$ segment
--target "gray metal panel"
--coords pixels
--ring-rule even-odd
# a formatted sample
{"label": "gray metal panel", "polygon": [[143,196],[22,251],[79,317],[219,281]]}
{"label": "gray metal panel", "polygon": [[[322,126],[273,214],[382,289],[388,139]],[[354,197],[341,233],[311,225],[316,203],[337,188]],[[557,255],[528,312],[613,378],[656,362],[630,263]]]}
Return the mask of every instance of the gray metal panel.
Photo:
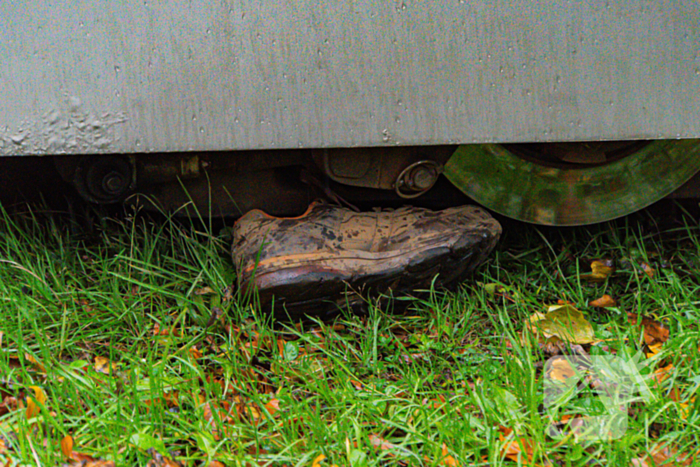
{"label": "gray metal panel", "polygon": [[216,2],[201,0],[29,0],[0,2],[0,155],[355,146],[606,139],[700,137],[700,3],[695,0],[542,1],[442,0],[291,0],[287,1],[223,0]]}

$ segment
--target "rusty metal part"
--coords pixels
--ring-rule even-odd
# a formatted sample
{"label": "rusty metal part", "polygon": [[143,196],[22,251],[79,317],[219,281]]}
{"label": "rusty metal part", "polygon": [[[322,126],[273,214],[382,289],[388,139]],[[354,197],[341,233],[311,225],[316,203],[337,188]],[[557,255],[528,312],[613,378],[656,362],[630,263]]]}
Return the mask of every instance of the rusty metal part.
{"label": "rusty metal part", "polygon": [[[427,146],[423,147],[392,147],[337,149],[312,150],[312,157],[320,169],[333,181],[350,186],[389,190],[395,190],[397,182],[406,168],[420,161],[432,161],[441,166],[448,160],[454,149],[452,146]],[[416,173],[416,177],[423,178],[421,174]]]}
{"label": "rusty metal part", "polygon": [[254,208],[264,209],[279,215],[300,215],[320,193],[312,186],[300,182],[300,173],[303,168],[298,166],[290,166],[250,172],[239,172],[217,171],[205,172],[200,178],[157,184],[153,184],[140,187],[137,194],[127,200],[127,202],[166,212],[173,212],[183,216],[192,216],[237,217]]}
{"label": "rusty metal part", "polygon": [[411,199],[421,196],[433,187],[437,181],[439,176],[443,171],[443,165],[431,160],[421,160],[410,165],[403,170],[397,178],[394,185],[394,189],[397,195],[405,199]]}
{"label": "rusty metal part", "polygon": [[71,183],[82,197],[94,203],[107,204],[116,203],[121,201],[132,192],[136,185],[136,175],[133,156],[69,156],[55,158],[56,167],[64,180]]}

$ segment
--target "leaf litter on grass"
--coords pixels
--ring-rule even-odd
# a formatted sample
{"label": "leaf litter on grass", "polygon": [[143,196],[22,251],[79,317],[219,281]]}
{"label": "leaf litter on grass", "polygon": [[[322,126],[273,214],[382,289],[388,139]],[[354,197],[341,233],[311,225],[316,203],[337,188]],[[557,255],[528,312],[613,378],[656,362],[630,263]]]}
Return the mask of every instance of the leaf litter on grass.
{"label": "leaf litter on grass", "polygon": [[[539,262],[550,260],[542,249],[525,248],[526,253],[510,256],[497,252],[479,279],[488,286],[466,286],[454,294],[432,291],[407,301],[407,310],[393,313],[391,305],[369,303],[363,315],[342,310],[336,318],[275,323],[262,312],[238,302],[227,271],[228,246],[180,226],[170,236],[154,234],[165,226],[131,223],[123,236],[110,232],[104,241],[78,255],[45,241],[66,273],[59,274],[52,263],[12,248],[18,263],[38,277],[53,278],[48,283],[60,301],[22,293],[20,281],[5,281],[3,293],[23,298],[2,326],[2,399],[0,426],[3,434],[12,434],[4,454],[11,463],[35,463],[35,453],[44,464],[93,462],[97,465],[290,465],[309,466],[356,465],[552,465],[603,458],[611,465],[649,465],[664,453],[694,460],[695,450],[687,448],[687,428],[694,421],[692,370],[698,358],[693,321],[670,318],[656,305],[691,301],[692,293],[677,300],[657,284],[666,277],[660,268],[651,276],[607,260],[591,265],[591,276],[578,278],[531,266],[529,254]],[[643,431],[651,419],[656,434],[640,437],[630,429],[627,458],[608,444],[550,437],[543,422],[541,384],[547,377],[563,384],[577,376],[570,360],[604,354],[625,356],[640,351],[660,403],[641,402],[630,408],[630,422]],[[561,432],[576,432],[587,407],[573,406],[557,420]],[[609,258],[614,254],[602,248],[586,257]],[[579,379],[591,389],[600,384],[595,378]],[[603,305],[593,300],[608,295],[616,303]],[[648,317],[655,312],[665,316],[663,322]]]}

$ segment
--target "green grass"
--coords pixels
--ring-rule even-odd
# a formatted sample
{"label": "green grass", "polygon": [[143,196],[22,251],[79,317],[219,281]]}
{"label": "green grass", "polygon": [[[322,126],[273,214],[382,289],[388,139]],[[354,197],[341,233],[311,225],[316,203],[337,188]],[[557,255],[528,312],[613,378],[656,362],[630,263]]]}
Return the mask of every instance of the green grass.
{"label": "green grass", "polygon": [[[90,236],[60,216],[28,213],[4,217],[0,226],[0,333],[0,465],[54,465],[68,463],[60,441],[71,435],[74,452],[123,465],[259,465],[320,466],[431,465],[628,465],[667,444],[670,452],[692,454],[697,450],[700,433],[697,394],[699,385],[700,242],[695,221],[658,227],[645,215],[588,228],[546,229],[507,223],[500,246],[477,274],[454,291],[426,291],[392,301],[370,301],[362,314],[341,310],[332,317],[277,321],[236,294],[227,232],[134,214],[101,221]],[[521,337],[529,317],[562,299],[582,310],[600,342],[573,347],[564,344],[564,354],[641,356],[643,377],[668,366],[668,379],[649,386],[647,397],[631,404],[627,412],[629,427],[619,440],[551,437],[551,422],[544,404],[544,362],[551,356],[546,345]],[[653,317],[667,325],[671,335],[655,356],[650,354],[641,329],[628,321],[628,312]],[[616,265],[615,273],[600,284],[581,279],[595,258],[613,259]],[[600,409],[588,387],[561,410],[572,417]],[[587,304],[606,293],[615,298],[617,307],[597,310]],[[652,278],[644,271],[644,263],[655,270]]]}

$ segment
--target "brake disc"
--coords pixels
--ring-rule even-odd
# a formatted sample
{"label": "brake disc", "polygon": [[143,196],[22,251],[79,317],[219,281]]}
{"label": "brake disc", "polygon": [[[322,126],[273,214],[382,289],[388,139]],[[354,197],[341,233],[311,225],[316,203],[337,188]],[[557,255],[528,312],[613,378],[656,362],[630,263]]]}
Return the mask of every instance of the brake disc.
{"label": "brake disc", "polygon": [[553,162],[547,157],[524,157],[513,147],[491,144],[459,146],[445,166],[444,175],[465,194],[495,212],[520,220],[537,224],[567,226],[582,225],[605,221],[626,215],[643,208],[672,193],[700,170],[700,140],[662,140],[640,145],[631,153],[610,161],[580,164],[563,161]]}

